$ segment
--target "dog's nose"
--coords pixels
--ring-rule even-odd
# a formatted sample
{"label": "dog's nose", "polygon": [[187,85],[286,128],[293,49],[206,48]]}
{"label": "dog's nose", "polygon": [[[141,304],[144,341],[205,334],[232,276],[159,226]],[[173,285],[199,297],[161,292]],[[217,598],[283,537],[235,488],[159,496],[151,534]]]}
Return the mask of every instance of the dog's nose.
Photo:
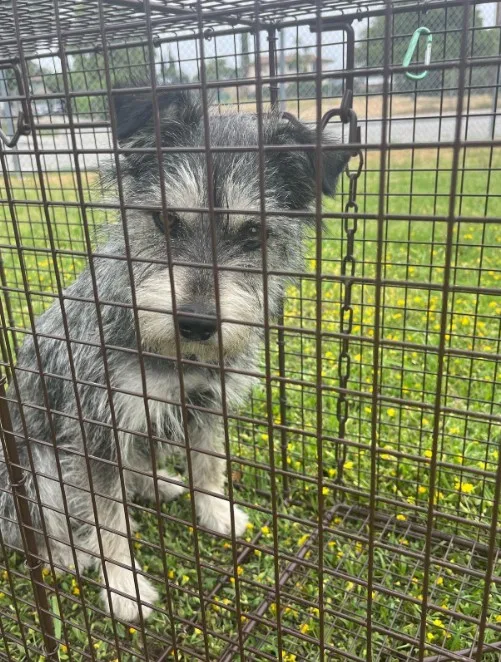
{"label": "dog's nose", "polygon": [[[177,318],[179,330],[182,337],[188,340],[195,341],[206,341],[215,333],[217,328],[216,315],[215,311],[208,311],[207,309],[195,306],[180,306],[177,312]],[[206,315],[214,318],[210,320]]]}

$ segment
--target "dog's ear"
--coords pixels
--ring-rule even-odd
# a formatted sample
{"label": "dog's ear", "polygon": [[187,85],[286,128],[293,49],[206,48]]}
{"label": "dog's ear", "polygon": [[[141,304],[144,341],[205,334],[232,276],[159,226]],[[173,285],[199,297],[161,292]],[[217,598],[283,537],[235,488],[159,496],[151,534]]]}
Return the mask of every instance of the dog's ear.
{"label": "dog's ear", "polygon": [[[153,143],[154,139],[154,107],[150,81],[136,81],[115,85],[113,93],[113,110],[115,114],[118,140],[121,145],[134,139],[137,134],[149,133]],[[169,137],[176,138],[183,129],[188,131],[196,123],[200,121],[202,114],[201,108],[193,93],[183,90],[159,89],[156,93],[162,132],[162,144],[169,143]],[[151,88],[144,91],[139,88]]]}
{"label": "dog's ear", "polygon": [[[317,174],[316,150],[312,146],[316,145],[316,132],[296,120],[280,120],[266,136],[266,142],[271,145],[284,145],[284,150],[270,152],[268,163],[276,178],[277,174],[281,184],[280,189],[286,193],[286,200],[281,200],[290,209],[299,209],[306,208],[315,199],[315,185]],[[347,152],[340,150],[322,150],[322,190],[325,195],[334,196],[338,179],[342,173],[350,157]],[[305,150],[291,149],[290,145],[310,145]],[[323,136],[323,144],[335,144],[335,141],[329,140]]]}

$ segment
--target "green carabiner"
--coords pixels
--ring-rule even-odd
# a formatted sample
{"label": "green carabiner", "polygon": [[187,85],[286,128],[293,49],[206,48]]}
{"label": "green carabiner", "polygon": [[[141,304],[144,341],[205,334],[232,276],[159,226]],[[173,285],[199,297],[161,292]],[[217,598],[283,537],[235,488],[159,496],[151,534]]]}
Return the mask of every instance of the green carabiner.
{"label": "green carabiner", "polygon": [[[417,28],[413,34],[403,60],[403,66],[408,67],[413,56],[420,38],[422,34],[427,35],[426,47],[424,59],[424,65],[428,66],[431,60],[432,36],[430,30],[426,27],[422,26],[422,27]],[[426,77],[428,70],[426,69],[419,73],[413,73],[406,70],[405,75],[412,80],[420,80]]]}

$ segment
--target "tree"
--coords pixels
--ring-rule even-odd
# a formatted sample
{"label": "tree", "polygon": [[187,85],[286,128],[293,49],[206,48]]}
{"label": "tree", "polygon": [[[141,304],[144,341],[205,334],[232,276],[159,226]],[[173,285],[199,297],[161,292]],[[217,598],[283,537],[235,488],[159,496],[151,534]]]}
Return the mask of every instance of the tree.
{"label": "tree", "polygon": [[[106,81],[104,56],[100,53],[87,53],[74,56],[70,62],[68,79],[70,91],[82,93],[73,98],[73,110],[78,114],[88,114],[104,118],[107,114],[108,102],[107,95],[97,95],[92,93],[106,89]],[[133,47],[132,48],[114,49],[109,51],[109,66],[112,83],[130,80],[149,80],[149,66],[147,48]],[[64,90],[61,82],[58,87]]]}
{"label": "tree", "polygon": [[[235,68],[228,65],[226,59],[222,57],[207,58],[204,62],[206,79],[208,81],[220,81],[234,79],[237,77],[238,73]],[[218,104],[228,102],[231,100],[231,96],[227,87],[220,87],[214,89]]]}
{"label": "tree", "polygon": [[169,48],[167,60],[166,62],[163,58],[160,64],[160,71],[159,80],[162,84],[171,83],[186,83],[190,81],[190,78],[181,67],[179,62]]}
{"label": "tree", "polygon": [[249,33],[244,31],[241,35],[241,77],[246,78],[248,77],[250,61],[249,42]]}
{"label": "tree", "polygon": [[[460,59],[463,16],[463,7],[453,7],[446,9],[432,9],[425,14],[409,12],[395,14],[392,19],[391,65],[401,65],[413,32],[419,27],[423,25],[430,29],[433,36],[431,62],[436,63]],[[426,77],[418,81],[411,80],[403,73],[393,74],[392,91],[412,91],[416,89],[438,95],[443,90],[450,94],[456,94],[458,82],[458,66],[453,68],[430,70]],[[384,60],[385,17],[377,17],[362,34],[356,49],[356,65],[360,67],[382,67]],[[499,30],[484,28],[482,12],[476,7],[472,12],[466,52],[468,58],[495,56],[499,51]],[[473,88],[481,88],[494,84],[496,79],[496,66],[473,67],[467,73],[467,83]],[[424,55],[424,37],[422,37],[419,46],[415,52],[412,63],[422,62]],[[486,90],[476,89],[480,93]]]}

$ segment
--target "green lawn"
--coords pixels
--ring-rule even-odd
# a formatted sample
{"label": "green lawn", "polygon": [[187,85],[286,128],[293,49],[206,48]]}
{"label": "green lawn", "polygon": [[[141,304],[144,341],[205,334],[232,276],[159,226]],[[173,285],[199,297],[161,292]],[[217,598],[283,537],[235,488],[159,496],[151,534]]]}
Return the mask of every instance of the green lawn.
{"label": "green lawn", "polygon": [[[202,533],[197,540],[203,565],[199,584],[188,497],[164,506],[169,594],[175,619],[176,650],[171,659],[205,659],[204,645],[213,661],[251,620],[257,621],[247,641],[247,659],[277,659],[280,643],[284,661],[319,660],[319,582],[324,582],[324,639],[333,660],[365,659],[369,528],[365,513],[373,484],[378,512],[383,516],[374,529],[372,613],[374,660],[416,659],[423,589],[425,542],[420,527],[426,527],[436,391],[447,225],[434,217],[448,216],[452,155],[449,150],[392,153],[385,185],[385,213],[396,218],[384,221],[380,331],[381,340],[374,484],[371,480],[372,369],[377,261],[377,220],[359,220],[355,248],[357,274],[367,280],[353,287],[354,327],[351,341],[350,412],[347,434],[343,491],[336,490],[338,425],[336,415],[338,374],[340,287],[336,279],[345,246],[340,219],[328,219],[322,245],[322,355],[317,357],[315,280],[306,277],[290,291],[286,309],[285,375],[296,382],[287,384],[287,422],[281,425],[278,379],[272,381],[273,412],[267,412],[264,380],[255,390],[246,411],[229,421],[237,499],[244,504],[253,521],[245,541],[237,549],[249,551],[234,573],[232,544]],[[455,652],[468,647],[475,638],[483,598],[486,555],[501,434],[488,415],[499,415],[500,392],[494,356],[500,353],[501,299],[501,225],[482,222],[485,217],[501,217],[501,155],[477,148],[461,155],[455,215],[479,220],[457,222],[454,227],[450,284],[461,288],[449,294],[438,445],[434,527],[443,533],[431,544],[426,638],[427,655],[442,647]],[[58,611],[57,590],[65,624],[56,618],[60,659],[136,660],[140,654],[156,661],[171,636],[156,521],[151,504],[143,504],[138,516],[137,556],[144,571],[157,581],[164,600],[147,624],[147,633],[116,624],[93,609],[100,606],[93,575],[79,587],[71,573],[55,578],[45,571],[53,608]],[[9,651],[14,660],[38,659],[25,653],[20,636],[37,648],[41,642],[30,585],[20,556],[8,558],[13,584],[5,571],[1,577],[0,610],[4,630],[13,636]],[[31,297],[36,313],[51,303],[43,293],[55,291],[54,266],[48,243],[43,206],[17,205],[20,237],[23,243]],[[85,264],[81,214],[78,207],[48,207],[57,248],[83,253],[56,258],[67,285]],[[18,256],[4,246],[16,244],[6,205],[0,225],[5,280],[10,292],[11,319],[21,328],[29,325]],[[360,210],[372,215],[378,211],[379,157],[371,154],[359,188]],[[486,641],[501,641],[501,597],[497,582],[491,584]],[[322,463],[322,495],[326,512],[341,502],[321,537],[323,572],[319,575],[318,502],[319,459]],[[76,201],[71,175],[47,180],[52,201]],[[40,200],[40,190],[33,178],[24,183],[13,182],[15,199]],[[277,603],[275,583],[299,549],[304,560],[290,574]],[[322,360],[322,436],[318,434],[316,373],[317,360]],[[314,241],[308,243],[307,272],[315,272]],[[275,341],[271,353],[271,376],[279,375]],[[81,601],[85,600],[93,638],[87,636]],[[279,487],[275,518],[270,493],[272,483]],[[105,214],[96,210],[87,221],[101,226]],[[335,212],[342,208],[341,195],[326,208]],[[200,610],[200,595],[208,596],[215,587],[217,591]],[[453,545],[452,534],[473,542]],[[288,499],[284,501],[283,476],[287,472]],[[428,220],[401,220],[408,215],[427,216]],[[497,653],[485,653],[483,659],[495,662]],[[21,634],[16,609],[26,622]],[[495,562],[493,574],[499,578],[501,563]],[[275,535],[279,544],[278,560],[273,551]],[[268,601],[257,616],[254,612],[266,597]],[[115,636],[124,651],[116,652]],[[203,622],[210,632],[204,641]],[[273,439],[267,421],[273,422]]]}

